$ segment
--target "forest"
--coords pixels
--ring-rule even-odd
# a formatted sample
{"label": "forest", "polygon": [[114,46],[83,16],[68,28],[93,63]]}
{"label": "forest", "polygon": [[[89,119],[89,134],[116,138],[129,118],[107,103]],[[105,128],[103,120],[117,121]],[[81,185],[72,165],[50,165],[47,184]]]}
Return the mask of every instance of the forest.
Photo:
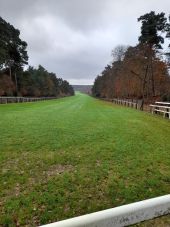
{"label": "forest", "polygon": [[65,80],[61,78],[57,77],[55,73],[48,72],[45,68],[40,65],[36,68],[30,66],[25,69],[28,64],[28,54],[26,49],[28,44],[20,38],[20,31],[0,17],[0,96],[15,96],[38,97],[61,97],[65,96],[74,95],[74,91],[71,85]]}
{"label": "forest", "polygon": [[106,98],[110,99],[114,98],[135,99],[141,99],[146,103],[155,100],[170,101],[170,81],[169,68],[170,62],[169,55],[169,50],[170,44],[166,49],[165,44],[169,43],[170,31],[170,23],[169,25],[170,17],[168,19],[163,12],[156,14],[153,10],[151,12],[139,17],[137,21],[141,23],[141,33],[138,38],[138,42],[136,46],[119,45],[112,50],[112,56],[113,60],[111,64],[106,66],[102,73],[96,77],[92,90],[93,96],[100,98]]}

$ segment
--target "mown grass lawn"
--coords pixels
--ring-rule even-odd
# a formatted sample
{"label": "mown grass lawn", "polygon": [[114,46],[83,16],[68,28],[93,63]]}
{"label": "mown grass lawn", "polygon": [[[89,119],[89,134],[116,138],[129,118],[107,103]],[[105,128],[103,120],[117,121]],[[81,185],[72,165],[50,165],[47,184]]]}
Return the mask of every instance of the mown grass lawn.
{"label": "mown grass lawn", "polygon": [[115,105],[95,99],[86,95],[78,93],[76,96],[55,100],[32,103],[0,105],[0,167],[1,171],[0,182],[0,225],[5,226],[34,226],[48,223],[96,211],[162,195],[170,193],[170,121],[147,113],[141,112],[136,110]]}

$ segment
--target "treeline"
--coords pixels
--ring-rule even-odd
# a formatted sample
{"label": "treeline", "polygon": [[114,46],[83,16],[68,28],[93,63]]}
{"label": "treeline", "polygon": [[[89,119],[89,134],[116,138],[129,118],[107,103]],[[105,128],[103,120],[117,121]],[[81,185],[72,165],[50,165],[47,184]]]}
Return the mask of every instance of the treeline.
{"label": "treeline", "polygon": [[27,70],[24,70],[24,66],[28,64],[28,55],[26,50],[27,46],[27,42],[20,40],[20,31],[8,23],[0,17],[0,96],[16,96],[39,97],[61,97],[65,96],[74,95],[74,91],[71,85],[67,81],[57,77],[56,74],[48,72],[47,70],[40,65],[37,69],[33,67],[29,66]]}
{"label": "treeline", "polygon": [[169,52],[162,52],[162,44],[164,43],[165,35],[168,40],[170,33],[170,26],[166,17],[164,13],[156,14],[153,11],[138,18],[138,21],[141,21],[141,35],[139,38],[139,42],[135,47],[120,45],[118,46],[112,51],[113,61],[111,65],[107,65],[101,74],[95,80],[92,90],[93,96],[101,98],[130,98],[141,99],[146,102],[155,99],[159,99],[164,101],[169,100],[170,102],[170,87],[169,64]]}
{"label": "treeline", "polygon": [[38,97],[61,97],[65,96],[74,95],[74,91],[72,87],[67,81],[60,78],[57,78],[55,74],[54,73],[50,73],[46,70],[40,65],[38,65],[40,66],[36,69],[30,66],[27,70],[23,71],[19,71],[15,74],[10,76],[9,73],[9,69],[2,70],[1,74],[0,75],[0,96],[15,96]]}

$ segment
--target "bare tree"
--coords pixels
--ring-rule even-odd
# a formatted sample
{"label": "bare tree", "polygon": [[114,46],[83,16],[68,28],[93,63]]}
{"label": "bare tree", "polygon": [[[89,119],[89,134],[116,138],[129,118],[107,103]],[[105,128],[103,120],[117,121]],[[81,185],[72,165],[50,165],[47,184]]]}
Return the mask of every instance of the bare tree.
{"label": "bare tree", "polygon": [[127,51],[128,47],[129,46],[123,45],[119,45],[115,47],[112,51],[113,61],[122,61],[124,58],[125,52]]}

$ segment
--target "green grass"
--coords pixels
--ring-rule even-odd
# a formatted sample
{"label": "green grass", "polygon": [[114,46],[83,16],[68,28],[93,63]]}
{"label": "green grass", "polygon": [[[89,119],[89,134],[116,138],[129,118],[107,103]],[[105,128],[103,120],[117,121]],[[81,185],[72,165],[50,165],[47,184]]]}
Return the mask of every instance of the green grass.
{"label": "green grass", "polygon": [[57,100],[18,104],[0,105],[0,167],[1,171],[0,182],[0,225],[5,226],[35,226],[39,224],[44,224],[92,212],[170,193],[170,121],[147,113],[115,105],[95,99],[86,95],[78,93],[76,96],[64,98]]}

